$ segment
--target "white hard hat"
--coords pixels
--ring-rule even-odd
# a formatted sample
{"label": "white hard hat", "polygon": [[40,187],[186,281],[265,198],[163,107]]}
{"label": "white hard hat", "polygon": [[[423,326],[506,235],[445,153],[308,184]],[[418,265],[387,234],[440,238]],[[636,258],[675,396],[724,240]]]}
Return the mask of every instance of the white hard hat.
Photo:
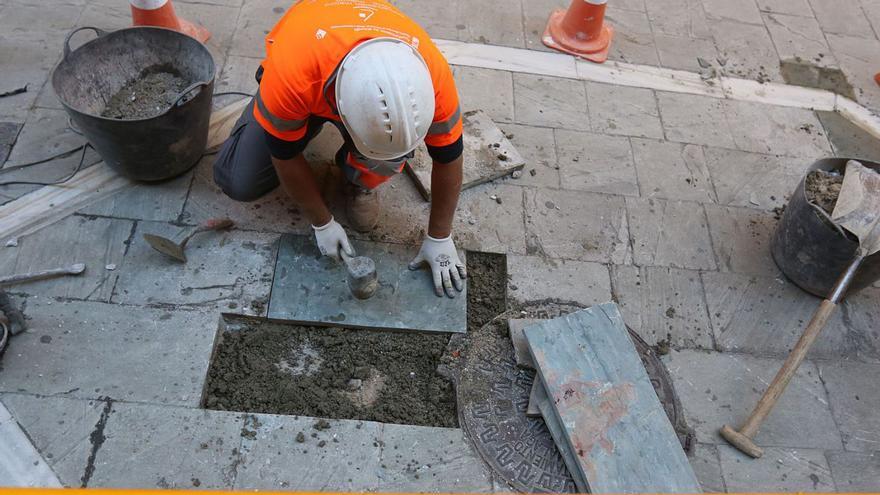
{"label": "white hard hat", "polygon": [[376,38],[362,43],[352,49],[342,62],[338,70],[335,92],[338,112],[358,151],[366,157],[377,160],[388,160],[401,157],[413,151],[426,136],[433,119],[435,108],[433,83],[426,64],[417,50],[405,42],[392,38]]}

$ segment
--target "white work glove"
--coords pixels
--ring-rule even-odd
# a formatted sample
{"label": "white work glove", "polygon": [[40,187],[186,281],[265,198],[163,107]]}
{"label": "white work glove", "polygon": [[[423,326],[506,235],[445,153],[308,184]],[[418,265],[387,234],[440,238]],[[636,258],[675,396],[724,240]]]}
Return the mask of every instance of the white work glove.
{"label": "white work glove", "polygon": [[331,216],[331,220],[326,224],[320,227],[312,226],[315,236],[317,246],[322,255],[329,256],[339,262],[339,251],[342,250],[351,257],[355,257],[355,252],[351,245],[347,236],[342,226]]}
{"label": "white work glove", "polygon": [[463,288],[463,280],[467,277],[465,264],[461,262],[451,236],[443,239],[435,239],[427,234],[418,254],[409,265],[410,270],[418,269],[423,264],[429,265],[432,275],[436,295],[442,297],[445,292],[448,297],[454,298],[456,293],[453,289],[460,292]]}

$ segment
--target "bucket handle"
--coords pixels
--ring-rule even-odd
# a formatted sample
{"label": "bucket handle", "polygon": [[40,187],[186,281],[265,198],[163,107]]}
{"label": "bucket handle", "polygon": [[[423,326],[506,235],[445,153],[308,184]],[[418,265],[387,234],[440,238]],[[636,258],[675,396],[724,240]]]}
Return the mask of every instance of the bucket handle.
{"label": "bucket handle", "polygon": [[98,38],[99,38],[107,34],[107,32],[103,30],[96,27],[87,26],[75,29],[69,33],[66,37],[64,42],[63,53],[63,59],[66,59],[69,55],[71,51],[70,46],[70,41],[73,36],[77,33],[84,30],[90,30],[94,31]]}
{"label": "bucket handle", "polygon": [[192,93],[195,89],[208,86],[211,83],[208,81],[204,81],[200,82],[197,82],[191,85],[182,91],[178,96],[172,106],[180,106],[182,101],[188,94]]}

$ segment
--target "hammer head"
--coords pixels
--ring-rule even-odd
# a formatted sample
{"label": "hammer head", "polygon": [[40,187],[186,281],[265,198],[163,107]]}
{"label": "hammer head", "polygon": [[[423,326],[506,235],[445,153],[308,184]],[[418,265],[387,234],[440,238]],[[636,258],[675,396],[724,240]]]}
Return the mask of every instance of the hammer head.
{"label": "hammer head", "polygon": [[361,256],[352,258],[345,259],[345,263],[347,270],[347,275],[348,285],[354,297],[358,299],[367,299],[373,296],[377,290],[379,285],[375,264],[371,258]]}
{"label": "hammer head", "polygon": [[719,432],[722,437],[739,450],[753,458],[760,458],[763,454],[763,449],[757,446],[750,437],[747,436],[734,429],[728,425],[724,425]]}

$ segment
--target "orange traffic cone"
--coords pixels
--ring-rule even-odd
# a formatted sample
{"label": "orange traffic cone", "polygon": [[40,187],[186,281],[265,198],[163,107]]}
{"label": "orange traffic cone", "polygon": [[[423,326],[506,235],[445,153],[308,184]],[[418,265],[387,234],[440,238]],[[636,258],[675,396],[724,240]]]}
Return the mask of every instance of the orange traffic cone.
{"label": "orange traffic cone", "polygon": [[878,74],[875,74],[874,79],[877,84],[880,85],[880,73],[876,73]]}
{"label": "orange traffic cone", "polygon": [[542,40],[546,46],[598,63],[604,62],[607,58],[614,31],[611,26],[604,24],[604,19],[607,0],[573,0],[568,10],[555,10],[551,15]]}
{"label": "orange traffic cone", "polygon": [[133,23],[134,26],[153,26],[162,27],[175,30],[188,35],[203,43],[207,41],[211,35],[210,31],[203,27],[182,19],[177,16],[170,0],[130,0]]}

